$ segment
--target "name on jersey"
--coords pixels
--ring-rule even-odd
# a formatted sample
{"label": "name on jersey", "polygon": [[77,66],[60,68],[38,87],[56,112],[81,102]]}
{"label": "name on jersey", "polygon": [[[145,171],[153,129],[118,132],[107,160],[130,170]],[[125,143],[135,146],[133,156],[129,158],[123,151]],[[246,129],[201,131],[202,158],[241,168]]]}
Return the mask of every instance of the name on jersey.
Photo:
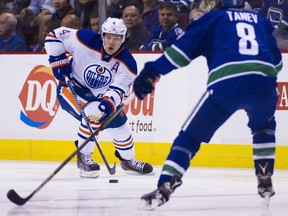
{"label": "name on jersey", "polygon": [[87,85],[90,87],[95,89],[104,87],[108,85],[111,81],[112,79],[112,75],[110,71],[106,68],[102,66],[98,65],[91,65],[87,67],[84,72],[84,79]]}
{"label": "name on jersey", "polygon": [[228,15],[230,21],[244,21],[252,23],[258,23],[258,20],[257,15],[252,13],[240,11],[226,11]]}

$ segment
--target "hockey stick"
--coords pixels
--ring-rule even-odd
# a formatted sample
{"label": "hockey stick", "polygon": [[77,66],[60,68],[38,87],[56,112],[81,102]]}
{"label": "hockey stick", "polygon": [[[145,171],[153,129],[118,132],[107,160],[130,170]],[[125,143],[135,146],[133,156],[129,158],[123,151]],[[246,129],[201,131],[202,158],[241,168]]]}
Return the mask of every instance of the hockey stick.
{"label": "hockey stick", "polygon": [[[74,98],[77,105],[79,109],[83,119],[84,119],[86,124],[89,129],[89,130],[92,135],[93,131],[92,128],[86,115],[83,108],[80,103],[80,102],[77,97],[77,95],[71,82],[68,77],[65,77],[66,83],[67,83],[69,88],[72,93],[73,97]],[[98,142],[96,137],[94,135],[93,139],[96,145],[103,160],[105,165],[106,166],[108,170],[111,175],[114,175],[116,171],[116,162],[114,162],[114,166],[112,167],[110,167],[108,163],[100,145]]]}
{"label": "hockey stick", "polygon": [[22,198],[17,194],[15,190],[11,189],[8,191],[7,196],[11,202],[12,202],[18,205],[23,205],[33,197],[35,193],[36,193],[52,179],[69,161],[86,145],[89,141],[93,139],[93,138],[97,133],[101,131],[122,111],[130,102],[132,100],[135,98],[135,93],[132,93],[120,106],[117,110],[113,113],[93,132],[71,155],[67,157],[67,159],[60,164],[38,187],[27,197],[26,198]]}

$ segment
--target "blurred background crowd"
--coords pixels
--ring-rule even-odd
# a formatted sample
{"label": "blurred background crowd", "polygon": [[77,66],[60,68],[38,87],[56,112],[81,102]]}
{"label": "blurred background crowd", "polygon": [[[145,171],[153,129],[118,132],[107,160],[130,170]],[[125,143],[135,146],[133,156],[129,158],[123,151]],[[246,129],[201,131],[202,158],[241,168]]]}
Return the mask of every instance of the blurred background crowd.
{"label": "blurred background crowd", "polygon": [[[124,44],[130,51],[163,51],[166,47],[171,45],[176,38],[182,33],[192,20],[210,11],[218,8],[219,4],[218,0],[0,0],[0,52],[45,52],[44,41],[47,34],[52,30],[60,26],[64,26],[76,29],[81,29],[86,28],[98,33],[101,31],[101,25],[107,17],[115,17],[123,19],[127,27],[127,31],[126,40]],[[245,9],[259,13],[269,19],[275,28],[274,34],[277,39],[278,47],[283,50],[288,50],[288,0],[247,0],[245,3]]]}

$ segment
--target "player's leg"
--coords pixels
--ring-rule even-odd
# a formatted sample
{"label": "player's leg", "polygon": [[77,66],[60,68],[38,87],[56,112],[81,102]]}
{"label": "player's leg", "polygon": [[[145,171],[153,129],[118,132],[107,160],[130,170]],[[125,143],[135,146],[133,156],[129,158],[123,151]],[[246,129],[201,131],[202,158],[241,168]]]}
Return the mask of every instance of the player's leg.
{"label": "player's leg", "polygon": [[[129,125],[126,120],[125,123],[118,127],[111,128],[107,128],[108,132],[109,132],[113,139],[113,143],[116,150],[115,152],[115,156],[121,161],[121,166],[125,171],[128,174],[139,174],[143,175],[148,174],[154,174],[153,172],[153,168],[149,163],[138,160],[135,157],[134,141],[132,135]],[[117,120],[118,122],[120,117],[117,119],[115,119],[114,124],[117,125]]]}
{"label": "player's leg", "polygon": [[255,171],[258,181],[258,192],[260,196],[264,198],[273,196],[275,193],[273,188],[271,176],[272,176],[274,171],[275,151],[276,144],[275,139],[275,132],[276,124],[274,116],[277,102],[277,95],[276,88],[268,91],[260,93],[249,99],[253,100],[254,106],[250,106],[245,109],[249,118],[249,121],[248,125],[251,129],[253,137],[253,155],[254,161]]}
{"label": "player's leg", "polygon": [[[84,142],[90,135],[90,131],[81,115],[77,105],[73,96],[69,89],[66,86],[60,85],[58,87],[58,99],[60,104],[62,108],[78,120],[80,123],[78,131],[78,140],[74,142],[77,148],[79,143],[80,144]],[[77,166],[80,171],[80,177],[87,178],[98,178],[100,170],[100,166],[96,163],[95,163],[91,157],[91,155],[93,152],[95,144],[93,140],[91,140],[85,146],[77,155]],[[78,87],[74,87],[77,95],[83,95],[83,97],[79,97],[79,99],[83,105],[89,100],[94,99],[90,97],[85,99],[85,95],[93,95],[91,94],[85,94],[85,90]]]}
{"label": "player's leg", "polygon": [[[200,101],[183,126],[182,129],[174,141],[169,154],[164,164],[158,183],[158,189],[141,197],[143,206],[142,207],[146,209],[152,209],[163,204],[168,201],[170,196],[178,186],[182,184],[181,179],[189,167],[190,165],[190,161],[198,151],[202,142],[208,142],[215,132],[232,114],[235,110],[234,106],[229,107],[229,102],[222,97],[218,97],[216,94],[211,95],[207,93]],[[222,107],[223,103],[227,107]]]}
{"label": "player's leg", "polygon": [[[92,139],[78,152],[77,157],[77,166],[79,169],[80,173],[80,177],[85,178],[96,178],[99,176],[100,172],[100,166],[93,160],[91,156],[92,156],[94,150],[95,144],[94,140]],[[80,144],[87,140],[91,133],[84,120],[80,123],[78,133],[78,139],[75,143],[77,148],[79,143]],[[94,124],[90,125],[93,131],[97,128],[91,125],[93,125]]]}

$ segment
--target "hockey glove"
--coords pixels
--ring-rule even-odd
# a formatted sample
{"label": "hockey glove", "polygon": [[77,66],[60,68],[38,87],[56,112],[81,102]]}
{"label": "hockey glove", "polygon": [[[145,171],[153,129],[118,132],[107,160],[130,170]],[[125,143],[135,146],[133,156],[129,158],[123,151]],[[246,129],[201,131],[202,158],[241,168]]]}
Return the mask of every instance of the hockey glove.
{"label": "hockey glove", "polygon": [[112,113],[116,111],[116,106],[113,100],[107,96],[103,98],[98,107],[99,110],[104,113],[102,117],[97,121],[101,122],[104,122],[110,115]]}
{"label": "hockey glove", "polygon": [[71,77],[72,68],[70,62],[65,53],[62,54],[58,56],[49,56],[49,60],[50,64],[51,67],[55,78],[59,80],[60,81],[65,83],[65,79],[64,76],[67,76],[68,78],[72,78]]}
{"label": "hockey glove", "polygon": [[135,94],[140,100],[143,100],[147,94],[151,93],[154,89],[154,83],[156,79],[160,77],[160,76],[161,75],[157,74],[151,70],[149,70],[144,67],[144,68],[141,72],[136,78],[134,82],[133,87]]}

